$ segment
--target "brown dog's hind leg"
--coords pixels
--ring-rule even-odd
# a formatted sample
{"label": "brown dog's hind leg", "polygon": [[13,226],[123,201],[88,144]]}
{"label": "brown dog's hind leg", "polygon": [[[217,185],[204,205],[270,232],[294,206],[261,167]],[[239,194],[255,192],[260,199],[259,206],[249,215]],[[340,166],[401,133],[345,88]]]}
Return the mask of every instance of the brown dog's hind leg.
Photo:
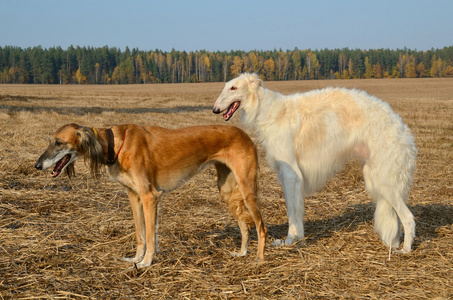
{"label": "brown dog's hind leg", "polygon": [[241,248],[240,253],[232,253],[236,256],[245,256],[247,253],[250,235],[250,228],[255,224],[253,219],[245,205],[240,192],[234,175],[228,167],[220,162],[215,164],[218,175],[218,180],[217,182],[220,194],[223,199],[228,205],[230,211],[238,222],[242,237]]}
{"label": "brown dog's hind leg", "polygon": [[228,208],[238,222],[242,237],[241,250],[239,253],[233,253],[233,255],[238,256],[245,256],[247,253],[248,246],[250,238],[250,228],[255,225],[254,221],[250,214],[245,206],[244,202],[238,188],[236,182],[233,192],[229,194],[229,198],[224,200],[228,202]]}
{"label": "brown dog's hind leg", "polygon": [[257,188],[258,190],[257,179],[257,164],[256,153],[255,156],[255,160],[251,159],[252,155],[251,153],[248,160],[244,159],[244,157],[235,156],[235,160],[230,163],[232,172],[234,173],[241,196],[242,194],[243,203],[247,211],[254,223],[257,231],[258,239],[257,260],[264,260],[264,252],[267,236],[267,231],[263,222],[261,213],[258,207]]}

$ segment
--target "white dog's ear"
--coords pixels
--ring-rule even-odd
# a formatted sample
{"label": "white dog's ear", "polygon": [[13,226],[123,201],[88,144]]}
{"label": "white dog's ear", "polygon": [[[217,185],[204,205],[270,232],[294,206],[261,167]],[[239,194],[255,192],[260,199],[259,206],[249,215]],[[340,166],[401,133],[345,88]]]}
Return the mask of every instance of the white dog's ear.
{"label": "white dog's ear", "polygon": [[259,88],[259,87],[263,87],[263,81],[259,78],[257,74],[253,73],[254,74],[250,74],[249,79],[249,85],[251,89],[255,90]]}

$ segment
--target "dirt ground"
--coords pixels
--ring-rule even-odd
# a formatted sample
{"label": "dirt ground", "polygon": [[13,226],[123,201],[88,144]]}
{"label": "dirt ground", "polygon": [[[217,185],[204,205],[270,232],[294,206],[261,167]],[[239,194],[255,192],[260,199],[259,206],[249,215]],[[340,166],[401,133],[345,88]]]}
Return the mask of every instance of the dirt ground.
{"label": "dirt ground", "polygon": [[[283,193],[274,173],[266,163],[263,149],[259,146],[260,162],[259,185],[264,219],[269,235],[265,262],[255,262],[257,239],[253,229],[249,254],[243,258],[229,255],[240,248],[240,230],[217,193],[215,169],[206,169],[181,188],[160,198],[159,215],[159,251],[151,267],[137,270],[120,258],[134,255],[136,244],[131,209],[125,192],[105,174],[98,180],[92,178],[82,160],[76,163],[76,177],[70,180],[64,175],[52,181],[49,172],[35,171],[34,164],[47,145],[49,136],[62,124],[73,123],[95,127],[105,127],[125,123],[144,125],[158,125],[170,128],[207,124],[225,124],[221,116],[212,114],[212,106],[224,85],[220,83],[148,85],[83,86],[0,85],[0,264],[0,299],[112,299],[116,298],[155,299],[453,299],[453,79],[372,80],[265,82],[265,86],[285,94],[330,86],[343,86],[362,89],[388,102],[411,128],[418,147],[417,169],[408,204],[415,217],[417,226],[413,252],[406,255],[393,254],[388,261],[388,250],[373,230],[373,205],[365,190],[359,162],[351,162],[320,191],[306,199],[306,240],[290,247],[277,248],[271,246],[272,240],[285,237],[288,225]],[[235,117],[230,124],[241,126]]]}

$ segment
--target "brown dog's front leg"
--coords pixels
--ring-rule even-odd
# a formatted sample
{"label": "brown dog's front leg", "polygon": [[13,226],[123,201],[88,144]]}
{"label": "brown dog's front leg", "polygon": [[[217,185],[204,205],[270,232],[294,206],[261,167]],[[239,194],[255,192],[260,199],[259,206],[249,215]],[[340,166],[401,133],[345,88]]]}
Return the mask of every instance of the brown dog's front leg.
{"label": "brown dog's front leg", "polygon": [[142,261],[136,264],[136,268],[142,268],[150,266],[156,252],[156,245],[157,241],[156,237],[157,233],[156,229],[157,223],[157,207],[158,201],[150,191],[141,195],[140,194],[143,207],[145,225],[146,247],[146,251]]}
{"label": "brown dog's front leg", "polygon": [[127,190],[133,214],[135,226],[137,244],[137,248],[135,257],[121,259],[124,261],[136,263],[142,261],[145,254],[146,248],[145,240],[146,236],[144,211],[143,210],[143,206],[140,200],[139,195],[130,189]]}

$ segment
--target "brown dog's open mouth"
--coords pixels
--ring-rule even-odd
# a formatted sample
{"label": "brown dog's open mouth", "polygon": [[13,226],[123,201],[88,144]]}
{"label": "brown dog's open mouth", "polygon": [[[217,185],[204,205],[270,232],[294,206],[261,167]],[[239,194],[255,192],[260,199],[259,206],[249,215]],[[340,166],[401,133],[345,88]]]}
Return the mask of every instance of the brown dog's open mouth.
{"label": "brown dog's open mouth", "polygon": [[71,158],[71,156],[72,155],[68,154],[61,159],[57,162],[51,174],[54,178],[60,175],[65,166],[68,164]]}
{"label": "brown dog's open mouth", "polygon": [[240,101],[235,101],[237,102],[233,102],[229,107],[227,111],[223,116],[225,120],[226,121],[227,121],[232,118],[232,117],[237,110],[240,106]]}

